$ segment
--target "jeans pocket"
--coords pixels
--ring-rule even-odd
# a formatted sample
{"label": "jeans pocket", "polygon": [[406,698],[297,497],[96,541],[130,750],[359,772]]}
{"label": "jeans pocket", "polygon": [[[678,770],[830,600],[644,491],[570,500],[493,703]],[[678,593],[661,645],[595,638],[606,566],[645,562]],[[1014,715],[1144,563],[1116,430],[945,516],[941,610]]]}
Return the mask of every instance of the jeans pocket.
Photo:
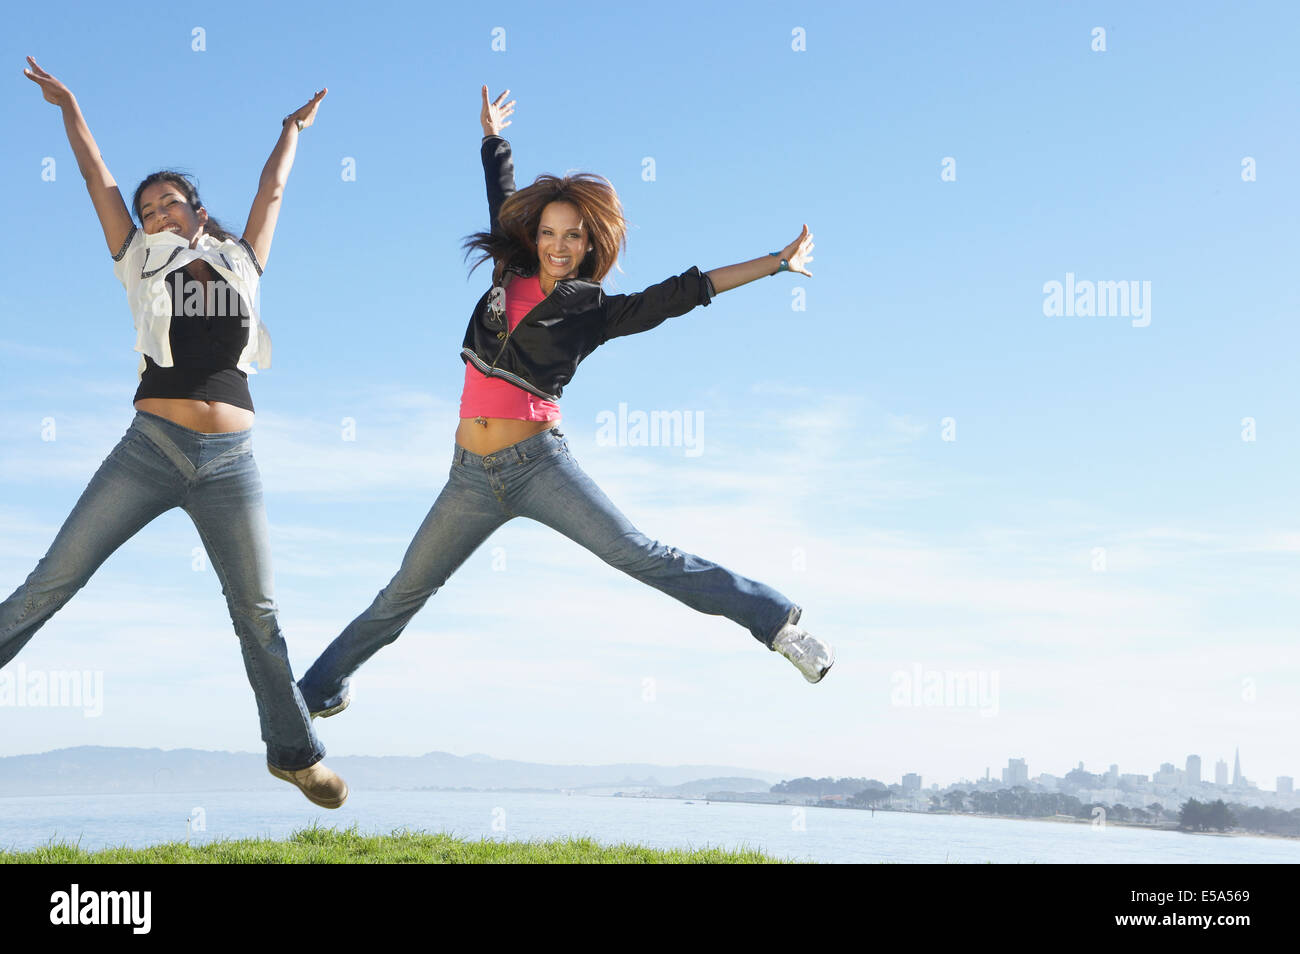
{"label": "jeans pocket", "polygon": [[173,470],[176,469],[175,464],[164,450],[158,446],[156,442],[141,431],[129,430],[117,447],[110,456],[116,456],[120,458],[130,457],[136,460],[147,459]]}
{"label": "jeans pocket", "polygon": [[112,459],[119,458],[125,454],[130,448],[143,438],[137,433],[132,431],[127,431],[106,457],[106,459]]}

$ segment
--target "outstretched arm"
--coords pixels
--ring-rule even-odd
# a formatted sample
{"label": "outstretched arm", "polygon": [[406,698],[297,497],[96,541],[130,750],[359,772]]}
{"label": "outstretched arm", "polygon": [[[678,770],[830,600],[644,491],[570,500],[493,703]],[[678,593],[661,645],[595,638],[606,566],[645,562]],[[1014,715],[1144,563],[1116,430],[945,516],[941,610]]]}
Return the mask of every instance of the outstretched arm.
{"label": "outstretched arm", "polygon": [[[778,258],[769,254],[749,261],[712,270],[706,273],[713,285],[716,293],[720,293],[767,276],[776,274],[780,269]],[[805,223],[799,237],[779,253],[779,258],[787,260],[789,270],[812,277],[805,267],[806,263],[813,260],[811,253],[813,249],[812,235]]]}
{"label": "outstretched arm", "polygon": [[778,259],[787,260],[789,270],[811,277],[805,266],[812,258],[812,236],[805,223],[799,237],[774,257],[770,255],[703,273],[694,267],[681,275],[670,278],[637,294],[604,297],[605,319],[598,332],[596,346],[613,338],[642,332],[654,328],[668,318],[683,315],[698,306],[707,306],[712,296],[782,270]]}
{"label": "outstretched arm", "polygon": [[116,254],[125,242],[133,224],[118,187],[109,171],[84,119],[74,96],[66,86],[40,67],[32,57],[28,56],[29,69],[24,69],[24,75],[41,87],[45,100],[61,108],[67,136],[102,227],[110,252]]}
{"label": "outstretched arm", "polygon": [[328,90],[325,88],[316,93],[306,104],[284,119],[280,136],[262,172],[258,188],[242,238],[253,250],[262,268],[265,268],[280,210],[283,194],[296,152],[299,131],[311,125],[319,105]]}
{"label": "outstretched arm", "polygon": [[[488,86],[484,85],[481,89],[482,102],[480,120],[484,135],[481,148],[484,167],[490,217],[490,229],[495,232],[498,228],[497,219],[500,208],[506,199],[516,191],[512,157],[510,145],[501,136],[501,130],[512,123],[509,119],[513,112],[516,101],[503,102],[511,91],[505,90],[493,101],[489,100]],[[494,137],[501,138],[500,142],[489,144],[488,140]]]}

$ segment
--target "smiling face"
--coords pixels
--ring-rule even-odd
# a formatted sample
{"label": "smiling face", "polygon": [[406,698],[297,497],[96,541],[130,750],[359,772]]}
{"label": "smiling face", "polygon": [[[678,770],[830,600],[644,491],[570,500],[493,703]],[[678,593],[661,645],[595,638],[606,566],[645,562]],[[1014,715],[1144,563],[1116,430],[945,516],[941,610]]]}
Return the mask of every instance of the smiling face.
{"label": "smiling face", "polygon": [[543,288],[548,291],[556,281],[577,276],[579,267],[590,249],[588,234],[577,206],[567,201],[550,202],[543,210],[536,238]]}
{"label": "smiling face", "polygon": [[192,244],[201,233],[208,217],[205,209],[201,207],[197,213],[191,208],[184,194],[175,184],[164,181],[149,186],[141,193],[139,211],[143,229],[146,234],[153,234],[164,231],[172,231],[180,235]]}

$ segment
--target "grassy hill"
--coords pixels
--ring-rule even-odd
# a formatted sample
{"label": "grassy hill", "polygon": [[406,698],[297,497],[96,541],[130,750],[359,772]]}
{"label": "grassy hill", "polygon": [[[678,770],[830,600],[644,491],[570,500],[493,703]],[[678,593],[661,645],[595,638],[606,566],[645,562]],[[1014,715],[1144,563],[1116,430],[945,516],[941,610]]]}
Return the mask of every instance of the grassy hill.
{"label": "grassy hill", "polygon": [[482,840],[470,841],[443,834],[397,831],[389,835],[362,835],[354,828],[343,830],[313,827],[294,832],[287,841],[245,839],[194,846],[174,842],[140,849],[112,848],[90,853],[68,843],[54,844],[27,852],[13,853],[0,851],[0,864],[82,864],[86,863],[125,864],[408,863],[418,864],[437,863],[593,863],[708,864],[783,863],[753,850],[730,851],[708,848],[673,850],[658,850],[635,845],[603,845],[586,838],[531,842]]}

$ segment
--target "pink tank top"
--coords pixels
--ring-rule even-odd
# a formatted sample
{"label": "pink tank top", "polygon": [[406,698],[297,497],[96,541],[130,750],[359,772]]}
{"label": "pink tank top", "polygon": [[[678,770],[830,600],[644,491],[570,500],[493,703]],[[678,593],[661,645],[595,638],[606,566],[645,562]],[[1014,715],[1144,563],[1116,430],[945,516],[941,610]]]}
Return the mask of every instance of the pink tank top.
{"label": "pink tank top", "polygon": [[[502,379],[487,376],[467,361],[459,414],[461,418],[487,417],[539,421],[557,420],[562,416],[558,404],[538,397]],[[538,276],[525,278],[516,276],[506,288],[506,313],[508,328],[512,331],[527,314],[545,298]]]}

